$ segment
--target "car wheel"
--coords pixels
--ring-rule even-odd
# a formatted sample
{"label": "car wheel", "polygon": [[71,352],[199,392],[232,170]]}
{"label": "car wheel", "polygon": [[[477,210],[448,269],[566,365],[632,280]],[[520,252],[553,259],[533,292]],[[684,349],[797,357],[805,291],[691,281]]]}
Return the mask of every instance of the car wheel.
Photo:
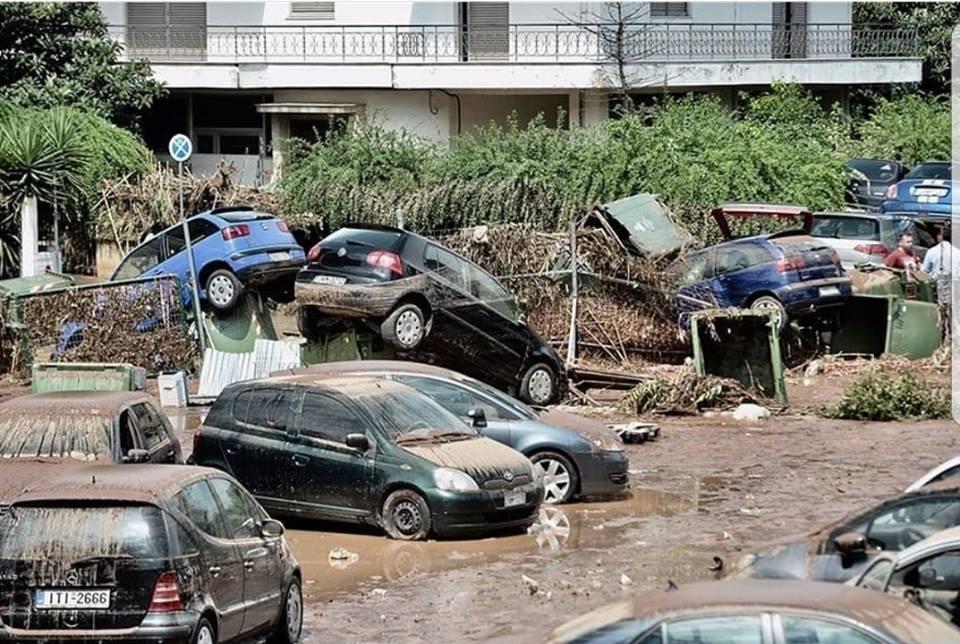
{"label": "car wheel", "polygon": [[288,586],[280,616],[275,630],[270,640],[271,644],[294,644],[300,640],[303,618],[303,602],[301,585],[298,580],[294,578]]}
{"label": "car wheel", "polygon": [[268,297],[279,304],[287,304],[295,301],[295,281],[291,278],[286,278],[275,281],[269,289]]}
{"label": "car wheel", "polygon": [[578,475],[570,460],[556,452],[540,452],[533,455],[530,459],[541,473],[545,491],[544,504],[560,504],[568,502],[572,499],[578,486]]}
{"label": "car wheel", "polygon": [[233,310],[239,302],[244,292],[244,287],[237,277],[230,271],[226,269],[217,269],[210,274],[206,281],[205,290],[207,300],[216,313],[227,313]]}
{"label": "car wheel", "polygon": [[212,626],[207,618],[201,617],[198,624],[192,640],[193,644],[216,644],[217,640],[215,632]]}
{"label": "car wheel", "polygon": [[427,322],[425,314],[420,307],[412,303],[408,303],[397,307],[386,319],[381,325],[381,335],[385,340],[401,350],[411,350],[416,348],[426,336],[427,330]]}
{"label": "car wheel", "polygon": [[778,330],[782,330],[786,325],[788,316],[785,308],[781,302],[775,297],[771,296],[762,296],[751,302],[750,309],[768,311],[773,313],[776,326]]}
{"label": "car wheel", "polygon": [[521,381],[519,392],[521,399],[530,404],[537,405],[546,405],[553,401],[557,388],[557,378],[553,369],[544,363],[538,363],[529,368],[525,373]]}
{"label": "car wheel", "polygon": [[396,490],[389,495],[383,505],[382,512],[382,520],[383,526],[388,535],[394,539],[412,541],[425,539],[431,528],[431,515],[428,505],[421,495],[409,489]]}

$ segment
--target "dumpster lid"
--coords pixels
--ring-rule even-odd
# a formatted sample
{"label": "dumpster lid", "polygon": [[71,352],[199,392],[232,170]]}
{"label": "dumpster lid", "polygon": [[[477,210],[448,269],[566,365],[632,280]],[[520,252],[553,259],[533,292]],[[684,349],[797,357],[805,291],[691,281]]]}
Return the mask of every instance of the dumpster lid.
{"label": "dumpster lid", "polygon": [[642,255],[661,255],[680,250],[694,241],[693,237],[675,222],[672,215],[665,205],[659,201],[656,194],[648,193],[640,193],[636,195],[598,206],[593,214],[598,217],[602,226],[610,229],[627,249]]}
{"label": "dumpster lid", "polygon": [[73,279],[65,275],[52,272],[48,272],[41,275],[29,277],[23,277],[4,280],[0,280],[0,297],[5,296],[13,296],[22,295],[39,292],[45,290],[59,288],[69,286],[74,283]]}

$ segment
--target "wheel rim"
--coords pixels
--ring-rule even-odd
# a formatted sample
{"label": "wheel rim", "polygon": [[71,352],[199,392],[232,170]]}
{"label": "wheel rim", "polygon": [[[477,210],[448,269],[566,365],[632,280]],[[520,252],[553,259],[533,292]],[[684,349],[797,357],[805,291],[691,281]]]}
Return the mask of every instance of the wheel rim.
{"label": "wheel rim", "polygon": [[197,640],[197,644],[214,644],[215,641],[213,637],[213,633],[208,626],[204,625],[201,628],[198,634]]}
{"label": "wheel rim", "polygon": [[293,583],[288,591],[287,602],[287,631],[289,641],[293,642],[299,639],[302,623],[302,601],[299,586]]}
{"label": "wheel rim", "polygon": [[570,489],[571,481],[570,473],[565,465],[561,462],[549,457],[538,460],[537,464],[542,474],[545,491],[544,503],[551,504],[561,503],[567,496]]}
{"label": "wheel rim", "polygon": [[528,390],[531,400],[536,403],[545,403],[549,402],[553,388],[552,377],[549,371],[544,368],[539,368],[531,374],[528,384]]}
{"label": "wheel rim", "polygon": [[397,319],[395,327],[397,337],[402,345],[409,346],[415,344],[419,338],[422,331],[422,324],[419,316],[414,312],[409,310],[402,313]]}
{"label": "wheel rim", "polygon": [[777,303],[767,299],[762,299],[753,304],[752,308],[756,310],[769,311],[774,313],[774,321],[778,326],[781,322],[782,314],[780,306]]}
{"label": "wheel rim", "polygon": [[218,275],[211,280],[208,287],[208,295],[215,304],[222,306],[230,302],[234,296],[235,292],[233,282],[227,276]]}
{"label": "wheel rim", "polygon": [[415,534],[420,529],[422,518],[421,512],[419,506],[413,502],[408,500],[404,500],[397,503],[393,511],[393,518],[394,524],[401,533],[405,535]]}
{"label": "wheel rim", "polygon": [[539,547],[547,546],[551,550],[558,550],[566,546],[571,530],[570,520],[564,511],[555,507],[542,507],[538,514],[538,527],[536,539]]}

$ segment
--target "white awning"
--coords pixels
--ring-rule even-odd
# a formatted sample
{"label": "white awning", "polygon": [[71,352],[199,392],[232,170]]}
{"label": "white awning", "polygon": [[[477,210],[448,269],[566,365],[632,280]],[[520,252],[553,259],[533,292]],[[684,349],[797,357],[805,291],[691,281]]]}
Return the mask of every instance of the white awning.
{"label": "white awning", "polygon": [[275,114],[355,114],[363,111],[365,105],[353,103],[266,103],[257,105],[258,113]]}

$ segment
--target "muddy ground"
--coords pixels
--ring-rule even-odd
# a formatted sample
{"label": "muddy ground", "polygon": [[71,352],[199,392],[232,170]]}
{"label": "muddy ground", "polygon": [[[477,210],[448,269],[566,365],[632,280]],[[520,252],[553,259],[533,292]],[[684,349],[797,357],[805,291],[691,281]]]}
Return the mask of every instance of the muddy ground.
{"label": "muddy ground", "polygon": [[[713,578],[713,556],[733,564],[745,551],[772,540],[816,528],[857,508],[903,489],[928,468],[960,451],[960,429],[953,422],[865,423],[792,416],[745,424],[723,417],[662,420],[663,435],[655,442],[629,446],[632,494],[630,499],[548,508],[534,534],[514,534],[479,540],[450,540],[413,543],[393,542],[375,531],[320,523],[288,523],[288,537],[303,568],[305,583],[305,642],[541,642],[549,630],[575,615],[630,595],[676,583]],[[189,451],[196,414],[191,410],[191,419],[179,422],[183,445]],[[335,547],[359,555],[355,561],[329,559]],[[533,595],[521,576],[533,578],[540,592]]]}

